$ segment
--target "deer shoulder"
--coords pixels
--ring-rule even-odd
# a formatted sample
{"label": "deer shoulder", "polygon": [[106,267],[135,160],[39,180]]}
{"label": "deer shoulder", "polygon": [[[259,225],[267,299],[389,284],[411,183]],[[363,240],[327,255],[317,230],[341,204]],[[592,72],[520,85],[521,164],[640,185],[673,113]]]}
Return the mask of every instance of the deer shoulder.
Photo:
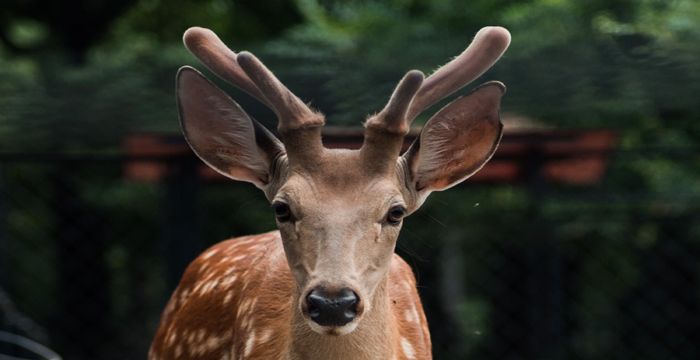
{"label": "deer shoulder", "polygon": [[[288,350],[291,318],[288,311],[293,302],[291,285],[293,280],[284,256],[279,232],[273,232],[231,239],[216,244],[202,253],[187,267],[179,284],[170,299],[163,314],[152,352],[157,353],[164,359],[188,358],[207,359],[277,359]],[[430,341],[427,323],[416,289],[416,280],[410,267],[399,255],[394,254],[390,265],[388,294],[394,318],[399,325],[398,347],[412,357],[396,357],[409,359],[418,355],[422,358],[430,354]]]}

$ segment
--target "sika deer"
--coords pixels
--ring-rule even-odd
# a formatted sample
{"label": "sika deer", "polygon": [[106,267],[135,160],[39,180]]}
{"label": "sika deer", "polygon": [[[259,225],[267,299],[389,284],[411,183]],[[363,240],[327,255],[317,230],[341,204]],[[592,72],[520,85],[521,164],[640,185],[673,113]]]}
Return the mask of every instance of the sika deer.
{"label": "sika deer", "polygon": [[425,79],[421,71],[410,70],[399,83],[384,109],[366,121],[364,143],[360,150],[325,149],[320,138],[325,119],[294,95],[251,53],[230,51],[209,29],[191,28],[183,35],[187,48],[215,73],[271,108],[278,117],[280,140],[244,112],[240,106],[190,66],[181,68],[177,76],[177,97],[183,131],[190,146],[203,161],[222,174],[233,179],[250,182],[262,190],[273,207],[279,231],[237,238],[214,245],[191,263],[165,309],[148,357],[153,359],[431,359],[430,336],[412,271],[394,251],[403,218],[415,211],[432,191],[445,190],[474,174],[491,158],[503,133],[499,117],[500,100],[506,89],[500,82],[489,82],[448,104],[427,122],[419,137],[403,155],[399,154],[412,120],[424,110],[472,81],[493,65],[509,45],[511,35],[501,27],[490,27],[480,30],[472,43],[462,54]]}

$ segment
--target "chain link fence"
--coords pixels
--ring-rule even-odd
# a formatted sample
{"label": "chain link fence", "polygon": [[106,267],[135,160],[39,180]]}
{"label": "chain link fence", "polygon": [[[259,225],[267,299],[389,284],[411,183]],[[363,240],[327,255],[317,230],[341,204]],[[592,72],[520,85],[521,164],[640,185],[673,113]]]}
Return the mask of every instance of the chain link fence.
{"label": "chain link fence", "polygon": [[[436,359],[700,359],[700,231],[697,193],[685,188],[680,194],[651,195],[631,187],[621,193],[613,180],[593,187],[561,187],[544,183],[465,186],[432,196],[424,208],[406,221],[397,250],[415,269],[431,329]],[[144,359],[163,306],[186,264],[210,244],[228,237],[266,231],[275,225],[264,196],[248,184],[206,182],[194,175],[192,157],[150,158],[170,168],[170,175],[157,182],[137,182],[124,177],[124,163],[138,160],[121,157],[52,156],[45,158],[6,156],[0,161],[0,331],[20,335],[52,348],[65,359]],[[16,346],[0,344],[0,355],[39,359]]]}

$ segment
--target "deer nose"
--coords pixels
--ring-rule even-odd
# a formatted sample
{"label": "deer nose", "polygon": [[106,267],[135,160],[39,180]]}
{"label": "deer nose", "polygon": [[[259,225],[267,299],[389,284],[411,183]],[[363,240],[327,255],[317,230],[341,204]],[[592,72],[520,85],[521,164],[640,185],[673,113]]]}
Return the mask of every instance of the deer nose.
{"label": "deer nose", "polygon": [[357,315],[357,307],[359,299],[355,292],[348,288],[343,288],[335,292],[329,291],[318,286],[307,295],[306,299],[309,316],[313,321],[322,326],[342,326],[354,320]]}

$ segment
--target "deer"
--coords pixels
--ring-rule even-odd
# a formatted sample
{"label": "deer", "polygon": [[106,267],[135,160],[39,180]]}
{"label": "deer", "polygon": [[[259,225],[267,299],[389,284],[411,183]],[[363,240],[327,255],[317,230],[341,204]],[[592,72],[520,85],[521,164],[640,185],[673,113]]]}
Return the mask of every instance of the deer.
{"label": "deer", "polygon": [[236,102],[193,67],[180,67],[176,79],[176,94],[182,132],[191,149],[204,163],[230,179],[248,182],[262,190],[276,218],[277,230],[267,233],[233,238],[211,246],[189,264],[166,306],[149,351],[149,360],[180,359],[337,359],[432,359],[431,339],[413,271],[394,250],[404,218],[416,211],[431,192],[446,190],[477,173],[494,154],[503,134],[499,108],[506,87],[498,81],[489,81],[448,103],[427,120],[415,141],[403,152],[402,147],[413,120],[423,111],[472,82],[494,65],[510,44],[510,33],[502,27],[493,26],[480,29],[467,49],[426,78],[419,70],[409,70],[397,85],[384,108],[364,121],[364,139],[360,149],[331,149],[324,146],[321,133],[326,118],[296,96],[250,51],[233,52],[210,29],[190,27],[183,36],[185,47],[212,72],[270,108],[277,117],[279,138],[246,113]]}

